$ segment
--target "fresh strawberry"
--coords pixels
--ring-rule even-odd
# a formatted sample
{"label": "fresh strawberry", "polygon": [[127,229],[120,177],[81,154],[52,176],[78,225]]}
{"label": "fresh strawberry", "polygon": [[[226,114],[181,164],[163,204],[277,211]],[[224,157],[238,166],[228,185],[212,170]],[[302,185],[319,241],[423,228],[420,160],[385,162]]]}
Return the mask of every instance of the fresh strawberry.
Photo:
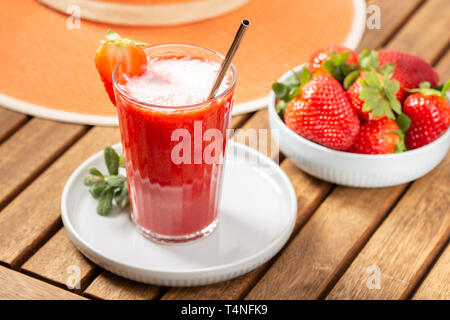
{"label": "fresh strawberry", "polygon": [[394,50],[381,50],[377,52],[379,63],[381,67],[395,62],[395,69],[391,79],[399,81],[400,85],[399,100],[402,103],[408,94],[404,89],[413,89],[418,87],[421,82],[430,82],[431,87],[435,87],[439,80],[438,74],[436,72],[425,60],[420,57]]}
{"label": "fresh strawberry", "polygon": [[353,50],[341,45],[330,45],[315,51],[310,57],[308,65],[309,70],[314,74],[318,73],[329,74],[342,83],[347,75],[358,69],[358,56]]}
{"label": "fresh strawberry", "polygon": [[355,112],[351,106],[345,93],[338,81],[328,76],[317,75],[308,81],[302,81],[301,85],[288,104],[284,116],[285,123],[291,129],[300,135],[310,140],[330,148],[338,150],[346,150],[352,145],[359,131],[360,122]]}
{"label": "fresh strawberry", "polygon": [[394,120],[385,117],[379,120],[363,121],[362,120],[360,129],[355,142],[348,150],[349,152],[365,154],[388,154],[396,152],[400,152],[405,150],[404,145],[403,136],[397,124]]}
{"label": "fresh strawberry", "polygon": [[309,62],[309,67],[310,71],[314,74],[318,71],[322,69],[323,64],[332,57],[334,52],[335,57],[341,56],[345,53],[344,61],[340,61],[339,60],[340,64],[345,63],[348,65],[358,65],[358,56],[353,50],[341,45],[329,45],[315,51],[310,57]]}
{"label": "fresh strawberry", "polygon": [[430,84],[427,82],[421,84],[419,89],[411,90],[413,93],[407,97],[403,105],[403,112],[411,119],[411,123],[409,129],[406,133],[405,138],[406,145],[408,149],[414,149],[425,145],[437,139],[449,128],[450,122],[450,104],[445,94],[450,86],[450,79],[443,88],[441,92],[430,88]]}
{"label": "fresh strawberry", "polygon": [[397,114],[401,113],[401,105],[398,100],[399,94],[399,83],[389,79],[389,73],[384,76],[372,69],[371,71],[364,71],[348,89],[347,94],[351,103],[361,120],[378,120],[386,116],[392,119],[395,119],[395,115],[392,110],[394,110]]}
{"label": "fresh strawberry", "polygon": [[135,76],[144,73],[147,63],[147,59],[145,53],[142,48],[146,44],[138,41],[124,38],[122,38],[116,33],[109,29],[106,34],[106,40],[102,40],[101,44],[97,50],[95,58],[95,64],[98,72],[102,80],[106,90],[112,103],[115,104],[115,99],[112,81],[112,75],[115,67],[119,62],[121,71],[130,76]]}

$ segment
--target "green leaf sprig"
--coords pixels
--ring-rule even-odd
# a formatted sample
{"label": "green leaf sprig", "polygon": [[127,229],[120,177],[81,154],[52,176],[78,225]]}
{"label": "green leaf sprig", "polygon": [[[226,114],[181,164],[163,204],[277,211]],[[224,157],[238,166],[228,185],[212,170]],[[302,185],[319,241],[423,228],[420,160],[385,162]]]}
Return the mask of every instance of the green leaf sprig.
{"label": "green leaf sprig", "polygon": [[276,105],[276,110],[279,116],[283,119],[287,106],[292,99],[300,95],[301,88],[312,78],[312,74],[307,67],[303,67],[300,72],[292,71],[291,75],[282,81],[273,83],[272,88],[276,97],[278,101]]}
{"label": "green leaf sprig", "polygon": [[107,216],[111,211],[113,207],[113,201],[119,208],[124,208],[128,206],[129,202],[128,187],[126,177],[120,174],[119,173],[119,167],[124,167],[123,157],[118,155],[118,154],[110,145],[104,148],[104,159],[109,175],[104,175],[101,171],[94,167],[90,168],[89,171],[90,175],[84,179],[84,184],[89,187],[89,191],[93,198],[98,199],[97,210],[98,215]]}

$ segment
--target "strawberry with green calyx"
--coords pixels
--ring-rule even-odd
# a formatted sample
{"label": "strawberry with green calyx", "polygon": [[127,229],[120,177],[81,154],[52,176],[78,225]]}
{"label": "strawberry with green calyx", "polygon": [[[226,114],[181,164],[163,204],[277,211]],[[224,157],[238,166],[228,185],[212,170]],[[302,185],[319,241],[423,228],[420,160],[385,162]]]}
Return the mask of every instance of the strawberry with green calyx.
{"label": "strawberry with green calyx", "polygon": [[362,121],[361,124],[360,130],[356,138],[355,143],[347,150],[350,152],[364,154],[388,154],[406,151],[403,137],[404,137],[403,133],[395,121],[385,117],[380,120]]}
{"label": "strawberry with green calyx", "polygon": [[[309,63],[308,67],[312,74],[315,74],[321,71],[326,71],[332,74],[335,69],[338,68],[357,67],[358,63],[358,57],[356,53],[351,49],[341,45],[330,45],[321,48],[317,50],[310,56]],[[325,64],[327,68],[323,68]]]}
{"label": "strawberry with green calyx", "polygon": [[121,71],[130,76],[136,76],[144,73],[147,63],[147,58],[143,49],[147,44],[142,42],[130,39],[122,38],[116,33],[109,29],[106,34],[106,40],[101,40],[101,44],[97,50],[95,58],[95,64],[98,72],[102,80],[106,90],[112,103],[115,104],[115,99],[112,81],[112,75],[115,67],[119,62]]}
{"label": "strawberry with green calyx", "polygon": [[375,120],[387,117],[395,120],[396,116],[395,114],[402,114],[401,104],[397,98],[397,93],[399,92],[400,86],[399,82],[391,79],[391,68],[385,68],[381,70],[384,74],[380,74],[373,66],[370,70],[365,70],[359,77],[350,87],[347,91],[350,101],[361,119],[366,120]]}
{"label": "strawberry with green calyx", "polygon": [[293,131],[307,139],[327,147],[338,150],[346,150],[353,144],[359,130],[360,122],[346,95],[339,82],[330,76],[320,75],[316,75],[309,80],[306,84],[302,85],[298,91],[298,95],[293,97],[288,104],[284,116],[284,120],[287,126]]}
{"label": "strawberry with green calyx", "polygon": [[439,82],[439,77],[437,73],[423,58],[403,52],[392,50],[379,50],[377,53],[379,64],[382,67],[386,65],[395,63],[395,68],[391,79],[399,81],[400,85],[400,89],[398,93],[398,100],[402,103],[408,94],[406,89],[411,89],[419,87],[419,84],[423,82],[430,82],[432,88]]}
{"label": "strawberry with green calyx", "polygon": [[358,57],[354,51],[346,47],[338,45],[330,45],[317,50],[312,54],[309,60],[309,68],[312,74],[319,74],[323,72],[329,74],[341,83],[344,87],[350,81],[344,82],[344,80],[351,74],[353,75],[350,78],[356,79],[358,75]]}
{"label": "strawberry with green calyx", "polygon": [[298,96],[302,87],[311,79],[312,75],[308,69],[305,67],[299,72],[292,71],[292,74],[284,80],[280,82],[273,83],[272,88],[274,92],[277,99],[276,110],[280,117],[283,118],[286,108],[289,103],[293,98]]}
{"label": "strawberry with green calyx", "polygon": [[432,88],[429,82],[422,82],[417,89],[407,90],[411,93],[404,102],[403,107],[403,111],[411,120],[411,125],[405,135],[405,142],[408,149],[414,149],[425,145],[437,139],[449,128],[450,122],[450,104],[446,95],[447,92],[450,88],[450,79],[441,87],[441,91]]}

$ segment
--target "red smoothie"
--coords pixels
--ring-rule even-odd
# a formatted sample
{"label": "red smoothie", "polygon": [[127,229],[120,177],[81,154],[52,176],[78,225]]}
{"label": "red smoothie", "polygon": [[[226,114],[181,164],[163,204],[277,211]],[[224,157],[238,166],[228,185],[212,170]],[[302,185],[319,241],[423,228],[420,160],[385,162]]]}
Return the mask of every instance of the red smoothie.
{"label": "red smoothie", "polygon": [[[205,236],[213,230],[217,223],[222,177],[223,159],[226,143],[226,134],[232,109],[235,80],[235,71],[231,67],[224,80],[216,98],[211,100],[207,99],[223,58],[213,51],[199,47],[184,45],[162,45],[145,49],[148,57],[146,71],[143,75],[130,78],[119,72],[115,76],[115,93],[125,161],[133,221],[144,235],[154,240],[166,242],[181,242]],[[213,144],[219,148],[212,148]]]}

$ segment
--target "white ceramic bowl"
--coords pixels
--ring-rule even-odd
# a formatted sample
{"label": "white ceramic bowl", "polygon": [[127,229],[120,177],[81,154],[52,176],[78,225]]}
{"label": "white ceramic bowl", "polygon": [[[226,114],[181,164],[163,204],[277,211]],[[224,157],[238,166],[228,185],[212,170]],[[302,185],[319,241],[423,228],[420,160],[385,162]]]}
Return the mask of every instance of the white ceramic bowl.
{"label": "white ceramic bowl", "polygon": [[[382,155],[372,155],[358,154],[334,150],[320,145],[302,137],[287,127],[277,114],[275,107],[275,96],[273,90],[270,94],[268,111],[269,122],[273,137],[277,139],[281,151],[296,164],[298,168],[316,177],[333,183],[356,187],[384,187],[396,185],[412,181],[421,177],[437,166],[443,159],[447,153],[450,145],[450,128],[439,138],[431,143],[420,148],[402,153]],[[279,82],[289,76],[290,71],[280,77]],[[299,65],[294,71],[300,71],[304,65]]]}

